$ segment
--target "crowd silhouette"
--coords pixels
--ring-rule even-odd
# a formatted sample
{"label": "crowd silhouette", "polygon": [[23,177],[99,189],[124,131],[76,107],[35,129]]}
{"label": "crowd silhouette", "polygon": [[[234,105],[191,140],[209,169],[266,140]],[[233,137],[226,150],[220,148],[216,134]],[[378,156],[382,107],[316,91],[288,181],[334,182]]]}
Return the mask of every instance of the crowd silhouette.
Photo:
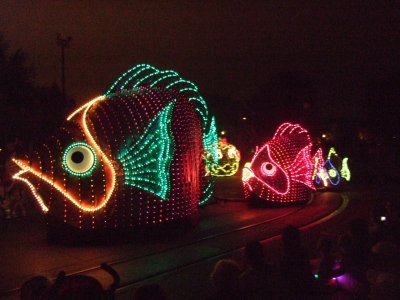
{"label": "crowd silhouette", "polygon": [[[400,299],[400,247],[399,242],[400,222],[399,209],[393,202],[388,202],[382,207],[376,207],[371,211],[369,220],[357,218],[350,220],[345,231],[335,236],[324,234],[318,237],[314,250],[317,256],[310,258],[308,249],[303,245],[301,233],[295,226],[289,225],[282,230],[281,251],[277,260],[272,262],[267,260],[268,247],[259,241],[249,241],[243,249],[243,259],[224,258],[217,261],[210,272],[209,283],[209,296],[205,298],[210,300],[241,299],[370,299]],[[25,282],[21,288],[20,300],[39,299],[115,299],[114,293],[119,284],[119,275],[109,266],[103,263],[102,268],[111,274],[115,281],[108,289],[104,289],[98,281],[92,277],[80,275],[67,275],[62,271],[53,282],[44,276],[36,276]],[[153,283],[140,286],[132,292],[131,299],[138,300],[160,300],[175,299],[159,284]]]}

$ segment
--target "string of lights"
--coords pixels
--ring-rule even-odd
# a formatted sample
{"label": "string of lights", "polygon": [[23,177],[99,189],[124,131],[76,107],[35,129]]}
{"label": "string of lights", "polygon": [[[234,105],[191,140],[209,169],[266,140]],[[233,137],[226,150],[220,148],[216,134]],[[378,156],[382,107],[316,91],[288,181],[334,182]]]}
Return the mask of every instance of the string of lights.
{"label": "string of lights", "polygon": [[215,159],[208,156],[216,156],[216,132],[215,119],[209,116],[205,103],[194,84],[181,78],[173,71],[159,71],[147,65],[141,65],[121,77],[105,95],[93,99],[84,104],[71,113],[62,127],[50,138],[49,142],[36,149],[34,155],[27,160],[13,159],[21,170],[15,174],[14,178],[20,180],[28,185],[43,211],[63,223],[85,230],[129,228],[138,226],[159,224],[196,215],[199,204],[205,203],[211,198],[213,190],[212,176],[206,175],[206,164]]}

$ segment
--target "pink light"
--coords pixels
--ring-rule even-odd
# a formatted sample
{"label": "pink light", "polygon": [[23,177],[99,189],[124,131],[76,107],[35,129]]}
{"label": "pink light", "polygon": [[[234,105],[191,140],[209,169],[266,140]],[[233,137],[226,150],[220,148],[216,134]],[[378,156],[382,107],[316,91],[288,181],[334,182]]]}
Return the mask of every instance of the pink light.
{"label": "pink light", "polygon": [[[312,181],[315,168],[319,164],[316,160],[316,158],[311,156],[311,140],[307,131],[298,124],[284,123],[278,127],[278,128],[270,141],[266,142],[262,147],[258,148],[252,159],[250,164],[245,167],[243,171],[243,180],[246,198],[252,194],[256,194],[259,198],[274,202],[291,202],[304,201],[309,199],[311,190],[315,189]],[[315,156],[319,156],[319,151]]]}

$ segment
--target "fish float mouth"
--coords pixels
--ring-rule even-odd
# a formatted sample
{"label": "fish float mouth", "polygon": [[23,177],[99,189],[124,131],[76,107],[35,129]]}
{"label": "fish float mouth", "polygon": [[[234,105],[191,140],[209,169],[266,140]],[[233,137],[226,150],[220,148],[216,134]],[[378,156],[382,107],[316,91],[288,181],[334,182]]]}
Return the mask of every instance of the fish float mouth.
{"label": "fish float mouth", "polygon": [[11,177],[13,178],[13,179],[22,181],[23,182],[28,185],[32,193],[36,199],[41,208],[43,212],[47,213],[49,210],[48,206],[45,203],[43,199],[32,182],[28,179],[22,176],[27,173],[28,173],[32,174],[36,176],[40,179],[43,179],[43,176],[34,172],[27,162],[13,158],[12,161],[21,169]]}
{"label": "fish float mouth", "polygon": [[[244,184],[248,185],[251,190],[252,190],[250,180],[253,178],[260,183],[265,186],[272,190],[276,193],[280,195],[284,195],[288,193],[290,189],[290,184],[287,185],[285,189],[281,191],[277,190],[267,183],[261,179],[257,177],[251,167],[251,164],[246,163],[243,169],[242,174],[242,180]],[[284,173],[286,177],[288,176],[285,171]]]}
{"label": "fish float mouth", "polygon": [[239,163],[237,162],[233,162],[235,163],[227,163],[221,166],[216,165],[212,165],[211,167],[213,176],[230,176],[234,175],[237,171],[239,167]]}
{"label": "fish float mouth", "polygon": [[248,182],[252,177],[256,177],[255,176],[253,172],[250,167],[245,166],[243,169],[242,177],[242,181],[245,181],[243,182],[248,183]]}
{"label": "fish float mouth", "polygon": [[73,204],[78,208],[84,211],[89,212],[94,212],[99,210],[104,207],[107,203],[109,199],[105,199],[96,205],[85,204],[70,193],[63,187],[53,180],[53,179],[32,167],[30,166],[29,162],[13,158],[12,160],[21,170],[13,175],[13,179],[19,180],[23,182],[28,185],[32,193],[36,199],[42,210],[46,213],[49,211],[49,208],[33,183],[29,179],[25,178],[25,174],[33,175],[34,177],[47,184],[56,190],[69,200]]}

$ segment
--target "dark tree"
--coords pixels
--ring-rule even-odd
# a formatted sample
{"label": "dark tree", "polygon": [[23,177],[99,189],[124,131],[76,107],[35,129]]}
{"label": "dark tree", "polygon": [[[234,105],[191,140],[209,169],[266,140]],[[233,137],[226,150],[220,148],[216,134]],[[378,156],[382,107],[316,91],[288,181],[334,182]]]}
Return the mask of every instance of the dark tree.
{"label": "dark tree", "polygon": [[2,145],[13,141],[17,138],[23,141],[25,145],[35,143],[44,136],[49,134],[50,130],[60,123],[69,106],[62,100],[62,96],[59,89],[55,84],[51,87],[39,87],[34,84],[34,71],[33,67],[28,65],[28,59],[26,54],[20,49],[9,54],[9,46],[0,33],[0,141]]}

